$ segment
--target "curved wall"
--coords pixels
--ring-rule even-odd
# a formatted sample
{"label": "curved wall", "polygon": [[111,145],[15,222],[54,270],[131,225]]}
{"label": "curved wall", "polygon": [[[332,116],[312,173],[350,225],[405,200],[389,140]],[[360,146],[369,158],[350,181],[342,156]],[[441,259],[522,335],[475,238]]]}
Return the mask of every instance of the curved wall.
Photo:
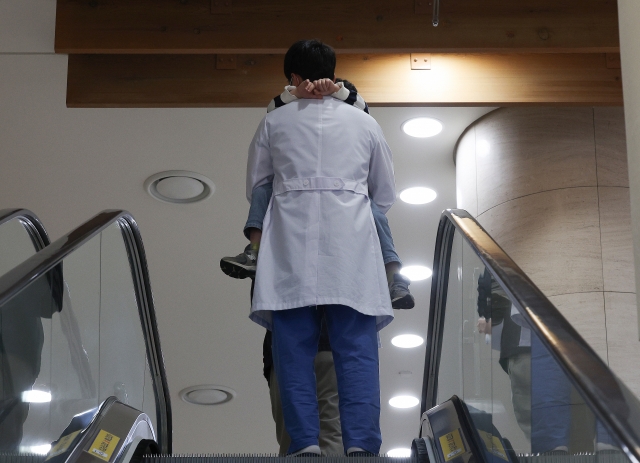
{"label": "curved wall", "polygon": [[640,360],[629,195],[623,108],[501,108],[476,121],[460,138],[456,150],[457,199],[459,208],[469,211],[523,269],[611,367],[636,393],[640,395],[640,371],[634,367]]}

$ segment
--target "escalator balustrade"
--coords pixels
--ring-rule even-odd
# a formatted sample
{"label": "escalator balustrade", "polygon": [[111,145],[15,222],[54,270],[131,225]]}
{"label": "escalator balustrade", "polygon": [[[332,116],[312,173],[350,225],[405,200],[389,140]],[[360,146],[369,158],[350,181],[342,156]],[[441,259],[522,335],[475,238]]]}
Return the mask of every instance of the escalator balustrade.
{"label": "escalator balustrade", "polygon": [[470,431],[482,452],[485,461],[550,461],[567,462],[581,459],[585,461],[638,461],[640,428],[640,402],[619,379],[524,273],[468,213],[459,209],[444,212],[440,223],[436,247],[423,386],[423,418],[451,398],[463,408],[474,431]]}
{"label": "escalator balustrade", "polygon": [[38,454],[50,456],[67,426],[87,411],[110,405],[109,398],[114,396],[127,407],[141,411],[147,416],[161,453],[171,452],[170,403],[167,399],[167,390],[144,252],[135,221],[125,211],[105,211],[56,241],[34,253],[0,277],[0,390],[3,399],[0,405],[0,452],[18,458],[22,455]]}

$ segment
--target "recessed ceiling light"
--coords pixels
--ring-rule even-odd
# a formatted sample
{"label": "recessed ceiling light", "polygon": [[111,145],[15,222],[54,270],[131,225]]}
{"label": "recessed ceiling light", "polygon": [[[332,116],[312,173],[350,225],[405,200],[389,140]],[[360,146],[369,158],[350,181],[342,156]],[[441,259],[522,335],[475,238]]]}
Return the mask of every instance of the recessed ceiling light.
{"label": "recessed ceiling light", "polygon": [[420,138],[425,138],[432,137],[440,133],[443,127],[442,123],[438,120],[427,117],[418,117],[405,121],[402,125],[402,130],[409,136]]}
{"label": "recessed ceiling light", "polygon": [[411,187],[413,188],[408,188],[402,191],[399,196],[401,200],[407,203],[412,204],[425,204],[433,201],[437,196],[436,192],[430,188],[422,187]]}
{"label": "recessed ceiling light", "polygon": [[487,155],[490,151],[490,145],[488,141],[483,139],[478,141],[476,147],[477,145],[477,150],[478,154],[483,156]]}
{"label": "recessed ceiling light", "polygon": [[204,200],[211,196],[215,190],[215,185],[210,179],[198,173],[186,171],[164,171],[151,176],[144,182],[144,187],[151,196],[161,201],[165,202],[181,204],[197,202]]}
{"label": "recessed ceiling light", "polygon": [[409,448],[395,448],[388,451],[387,454],[388,457],[397,458],[406,458],[411,456],[411,449]]}
{"label": "recessed ceiling light", "polygon": [[408,334],[399,335],[392,338],[391,342],[394,346],[402,348],[412,348],[420,346],[424,343],[424,339],[418,335]]}
{"label": "recessed ceiling light", "polygon": [[29,403],[44,403],[51,402],[52,397],[50,393],[45,391],[37,390],[28,390],[22,392],[21,396],[22,402]]}
{"label": "recessed ceiling light", "polygon": [[389,400],[389,404],[393,407],[398,408],[411,408],[417,406],[419,403],[419,399],[415,397],[411,396],[395,396]]}
{"label": "recessed ceiling light", "polygon": [[400,273],[408,278],[412,281],[419,281],[427,279],[432,276],[432,270],[427,267],[423,266],[406,266],[401,269]]}
{"label": "recessed ceiling light", "polygon": [[211,385],[199,385],[183,389],[179,394],[182,399],[186,402],[199,405],[219,405],[230,401],[236,396],[236,392],[232,389],[223,386]]}

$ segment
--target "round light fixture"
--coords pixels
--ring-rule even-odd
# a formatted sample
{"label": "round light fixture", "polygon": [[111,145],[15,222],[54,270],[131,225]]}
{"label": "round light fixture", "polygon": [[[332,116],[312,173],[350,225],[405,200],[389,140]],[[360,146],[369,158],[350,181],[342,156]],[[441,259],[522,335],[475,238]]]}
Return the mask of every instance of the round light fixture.
{"label": "round light fixture", "polygon": [[387,454],[388,457],[397,458],[406,458],[411,456],[411,449],[409,448],[395,448],[388,451]]}
{"label": "round light fixture", "polygon": [[186,402],[198,405],[219,405],[230,401],[236,396],[236,392],[232,389],[223,386],[213,385],[199,385],[183,389],[179,394],[182,399]]}
{"label": "round light fixture", "polygon": [[417,118],[409,119],[402,124],[402,129],[407,135],[418,138],[425,138],[432,137],[438,134],[442,131],[443,127],[442,123],[437,119],[426,117],[419,117]]}
{"label": "round light fixture", "polygon": [[411,408],[417,406],[419,403],[419,399],[415,397],[411,396],[395,396],[389,400],[389,404],[393,407],[398,408]]}
{"label": "round light fixture", "polygon": [[402,191],[399,196],[401,200],[407,203],[412,204],[425,204],[433,201],[437,196],[436,192],[430,188],[422,187],[411,187],[413,188],[408,188]]}
{"label": "round light fixture", "polygon": [[483,139],[484,140],[479,140],[476,145],[476,148],[479,155],[486,156],[490,151],[490,145],[488,141]]}
{"label": "round light fixture", "polygon": [[432,276],[432,270],[427,267],[423,266],[406,266],[401,269],[400,273],[408,278],[412,281],[419,281],[427,279]]}
{"label": "round light fixture", "polygon": [[144,182],[144,187],[151,196],[161,201],[171,203],[181,204],[197,202],[204,200],[211,196],[215,190],[215,185],[210,179],[200,174],[193,172],[176,170],[161,172],[153,175]]}
{"label": "round light fixture", "polygon": [[424,343],[424,339],[418,335],[408,334],[399,335],[392,338],[391,342],[394,346],[402,348],[414,348],[419,346]]}
{"label": "round light fixture", "polygon": [[21,396],[22,402],[29,403],[46,403],[51,402],[52,397],[50,393],[45,391],[37,390],[28,390],[22,392]]}

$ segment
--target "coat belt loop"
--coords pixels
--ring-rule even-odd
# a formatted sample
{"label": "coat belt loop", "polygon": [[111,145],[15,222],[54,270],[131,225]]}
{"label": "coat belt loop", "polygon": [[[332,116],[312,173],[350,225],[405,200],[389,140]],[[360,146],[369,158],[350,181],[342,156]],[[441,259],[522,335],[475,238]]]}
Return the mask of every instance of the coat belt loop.
{"label": "coat belt loop", "polygon": [[368,191],[366,186],[354,180],[331,177],[311,177],[307,178],[297,178],[287,179],[283,181],[278,180],[274,180],[273,193],[274,196],[282,194],[291,191],[295,191],[334,190],[344,190],[368,196]]}

